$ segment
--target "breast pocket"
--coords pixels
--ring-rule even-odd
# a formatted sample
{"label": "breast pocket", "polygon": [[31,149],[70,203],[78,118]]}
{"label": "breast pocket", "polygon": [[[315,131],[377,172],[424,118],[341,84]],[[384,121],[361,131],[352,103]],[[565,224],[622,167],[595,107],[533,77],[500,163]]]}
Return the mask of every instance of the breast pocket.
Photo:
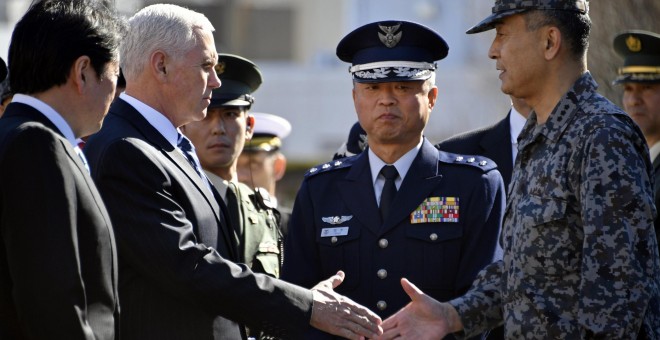
{"label": "breast pocket", "polygon": [[463,225],[456,223],[427,223],[407,226],[406,232],[407,246],[405,257],[408,276],[412,281],[427,289],[452,289],[458,269],[461,251],[461,240],[463,233]]}
{"label": "breast pocket", "polygon": [[342,291],[349,290],[355,288],[359,281],[360,247],[359,248],[360,230],[357,226],[345,225],[344,226],[328,227],[329,229],[347,227],[346,235],[326,236],[323,229],[318,229],[316,239],[321,260],[322,272],[328,277],[335,274],[339,270],[345,271],[346,277],[344,281],[340,286]]}
{"label": "breast pocket", "polygon": [[580,259],[579,254],[582,242],[582,231],[575,221],[568,221],[567,214],[567,201],[556,198],[528,195],[518,204],[519,227],[514,226],[516,230],[514,245],[515,252],[514,257],[518,257],[519,261],[517,265],[521,267],[526,275],[557,276],[562,276],[569,272],[574,272],[579,265]]}

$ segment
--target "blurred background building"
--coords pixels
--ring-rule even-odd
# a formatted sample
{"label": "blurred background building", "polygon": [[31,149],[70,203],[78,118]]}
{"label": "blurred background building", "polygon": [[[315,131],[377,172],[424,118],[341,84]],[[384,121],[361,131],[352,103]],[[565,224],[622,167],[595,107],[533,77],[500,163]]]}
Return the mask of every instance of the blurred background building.
{"label": "blurred background building", "polygon": [[[454,134],[493,123],[506,115],[509,105],[508,98],[500,92],[494,62],[487,58],[487,52],[494,35],[493,31],[475,35],[465,35],[465,31],[489,14],[494,1],[488,0],[176,0],[165,1],[143,0],[114,0],[118,10],[127,16],[147,5],[159,2],[175,3],[203,13],[211,20],[215,27],[215,40],[219,52],[238,54],[257,62],[264,76],[264,83],[255,94],[256,100],[253,110],[284,116],[293,126],[292,134],[283,141],[283,150],[289,161],[286,180],[278,188],[285,201],[293,198],[306,168],[328,160],[345,139],[351,126],[356,120],[351,94],[351,82],[347,65],[335,57],[335,47],[341,38],[356,27],[377,20],[404,20],[415,21],[433,28],[443,36],[450,46],[449,57],[438,62],[437,83],[439,90],[438,102],[425,133],[431,141],[439,141]],[[621,61],[611,47],[612,38],[623,29],[643,29],[660,32],[660,0],[591,0],[591,13],[593,28],[589,58],[590,69],[601,85],[601,92],[620,105],[621,89],[609,85]],[[0,0],[0,56],[6,59],[12,27],[30,5],[30,0]]]}

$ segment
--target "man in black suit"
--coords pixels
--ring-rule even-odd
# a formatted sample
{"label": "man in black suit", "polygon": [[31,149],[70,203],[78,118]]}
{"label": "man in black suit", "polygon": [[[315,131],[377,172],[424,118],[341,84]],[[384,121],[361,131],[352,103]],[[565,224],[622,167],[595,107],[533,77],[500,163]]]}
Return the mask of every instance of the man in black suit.
{"label": "man in black suit", "polygon": [[114,11],[103,5],[80,0],[63,1],[47,0],[33,4],[14,29],[9,51],[9,67],[12,87],[16,94],[0,120],[0,273],[0,339],[114,339],[118,332],[117,260],[114,236],[109,216],[75,142],[77,138],[98,131],[114,95],[119,66],[118,45],[124,25]]}
{"label": "man in black suit", "polygon": [[505,188],[508,188],[511,178],[513,166],[517,153],[517,139],[526,121],[531,109],[523,100],[510,96],[512,104],[510,111],[505,118],[490,126],[466,132],[452,137],[441,142],[436,145],[438,149],[449,152],[483,156],[492,160],[496,163],[504,181]]}
{"label": "man in black suit", "polygon": [[99,188],[116,228],[122,304],[121,339],[245,339],[245,331],[241,324],[287,339],[297,339],[308,324],[353,339],[363,336],[374,337],[379,331],[380,319],[368,310],[333,292],[332,288],[343,281],[343,272],[309,290],[260,274],[253,274],[246,265],[232,262],[238,255],[227,224],[226,207],[204,174],[189,140],[180,134],[179,127],[205,117],[213,89],[221,85],[214,68],[218,58],[212,33],[213,26],[204,15],[175,5],[156,4],[146,7],[129,19],[129,32],[124,38],[121,49],[121,68],[126,80],[126,90],[114,101],[102,130],[90,138],[85,148],[93,169],[92,175]]}

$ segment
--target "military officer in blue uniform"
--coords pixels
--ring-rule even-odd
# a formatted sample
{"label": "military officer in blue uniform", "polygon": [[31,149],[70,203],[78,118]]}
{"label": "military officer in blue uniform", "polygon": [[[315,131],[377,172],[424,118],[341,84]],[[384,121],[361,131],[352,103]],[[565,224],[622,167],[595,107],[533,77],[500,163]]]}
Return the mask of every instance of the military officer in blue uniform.
{"label": "military officer in blue uniform", "polygon": [[[502,178],[494,163],[485,157],[453,154],[437,150],[424,136],[423,132],[437,99],[438,89],[435,85],[435,61],[442,59],[448,54],[448,47],[442,37],[432,30],[416,23],[403,21],[386,21],[367,24],[353,31],[341,40],[337,48],[338,58],[353,65],[349,69],[353,79],[353,98],[359,122],[368,135],[368,146],[365,152],[314,167],[306,174],[296,198],[285,244],[286,255],[281,278],[308,288],[330,273],[343,269],[347,278],[336,290],[371,309],[384,318],[394,313],[410,301],[398,282],[403,277],[412,278],[422,286],[426,293],[439,300],[446,301],[465,292],[478,272],[501,255],[498,241],[504,206],[504,188]],[[324,338],[318,333],[307,338]]]}

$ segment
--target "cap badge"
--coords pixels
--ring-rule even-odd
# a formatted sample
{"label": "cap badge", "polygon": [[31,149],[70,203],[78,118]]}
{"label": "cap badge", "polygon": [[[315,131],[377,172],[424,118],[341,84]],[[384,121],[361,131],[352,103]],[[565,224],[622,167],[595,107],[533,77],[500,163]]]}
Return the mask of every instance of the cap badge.
{"label": "cap badge", "polygon": [[218,75],[223,74],[225,71],[226,63],[223,61],[219,61],[215,66],[215,70]]}
{"label": "cap badge", "polygon": [[628,48],[631,52],[638,52],[642,49],[642,45],[640,39],[631,35],[626,39],[626,44]]}
{"label": "cap badge", "polygon": [[378,32],[379,39],[386,47],[391,48],[395,47],[400,41],[402,36],[402,32],[395,33],[400,29],[401,23],[393,26],[389,26],[377,25],[385,34]]}

